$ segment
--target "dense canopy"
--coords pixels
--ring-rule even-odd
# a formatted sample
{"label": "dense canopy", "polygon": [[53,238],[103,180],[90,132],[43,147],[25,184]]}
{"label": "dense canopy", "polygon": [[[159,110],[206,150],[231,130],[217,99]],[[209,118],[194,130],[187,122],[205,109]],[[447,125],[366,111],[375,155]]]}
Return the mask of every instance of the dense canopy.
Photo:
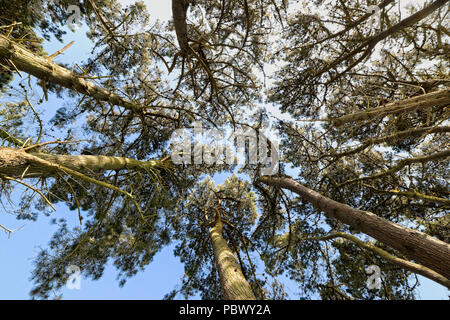
{"label": "dense canopy", "polygon": [[[449,108],[450,102],[450,8],[448,0],[411,1],[408,7],[395,0],[325,0],[309,1],[267,0],[172,0],[172,20],[155,22],[143,1],[125,6],[119,0],[20,0],[0,2],[0,118],[0,170],[2,202],[21,219],[36,220],[54,210],[54,203],[63,203],[78,214],[79,225],[73,225],[60,215],[56,221],[58,228],[47,247],[35,257],[32,298],[53,298],[66,283],[68,265],[80,266],[83,276],[100,280],[107,264],[113,261],[121,284],[151,263],[155,254],[172,244],[186,272],[176,288],[167,288],[167,299],[197,297],[205,299],[297,299],[286,292],[284,283],[294,283],[302,297],[338,300],[357,299],[413,299],[417,296],[418,274],[450,288]],[[278,132],[279,141],[267,143],[270,150],[257,149],[260,156],[268,151],[278,154],[279,172],[273,175],[261,175],[262,163],[174,163],[172,133],[200,122],[205,130],[220,132],[248,129],[259,134],[242,145],[247,152],[272,138],[258,133],[270,125]],[[81,27],[92,50],[84,64],[60,64],[57,57],[80,43],[61,43],[59,52],[47,53],[43,48],[45,41],[70,38],[68,6],[79,7]],[[373,287],[367,282],[374,265],[381,271],[380,285]],[[204,156],[217,141],[205,141],[193,145]],[[45,111],[49,97],[62,102]],[[52,114],[50,122],[40,119],[44,112]],[[0,229],[11,232],[0,219]],[[10,198],[20,199],[11,206]]]}

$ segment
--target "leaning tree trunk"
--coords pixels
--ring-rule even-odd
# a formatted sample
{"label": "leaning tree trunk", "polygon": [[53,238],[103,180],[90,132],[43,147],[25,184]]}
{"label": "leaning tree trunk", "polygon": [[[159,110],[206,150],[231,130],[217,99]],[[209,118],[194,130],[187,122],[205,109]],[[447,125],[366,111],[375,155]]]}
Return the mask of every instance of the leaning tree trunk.
{"label": "leaning tree trunk", "polygon": [[145,115],[171,119],[174,119],[171,114],[162,110],[163,106],[144,106],[129,100],[113,92],[95,84],[82,76],[51,61],[51,59],[39,56],[23,47],[7,37],[0,35],[0,58],[9,60],[19,71],[23,71],[45,82],[49,82],[86,95],[101,101],[105,101],[110,103]]}
{"label": "leaning tree trunk", "polygon": [[290,178],[285,177],[267,176],[263,176],[259,180],[268,185],[284,188],[292,191],[298,194],[305,200],[311,203],[315,208],[323,211],[331,217],[336,219],[368,235],[390,247],[396,250],[408,258],[417,262],[444,276],[445,278],[450,279],[450,244],[437,239],[422,232],[407,228],[380,217],[370,212],[356,209],[328,198],[313,190],[309,189]]}
{"label": "leaning tree trunk", "polygon": [[217,212],[216,221],[210,231],[210,237],[213,248],[215,260],[219,275],[224,300],[254,300],[256,299],[250,285],[242,272],[237,260],[222,235],[223,227],[219,212]]}
{"label": "leaning tree trunk", "polygon": [[158,160],[142,161],[121,157],[94,155],[61,155],[38,153],[27,153],[20,149],[4,147],[0,147],[0,174],[16,178],[33,178],[54,176],[65,171],[60,168],[67,168],[76,171],[82,171],[101,172],[107,170],[115,170],[128,169],[132,170],[141,169],[149,169],[157,167],[162,162]]}

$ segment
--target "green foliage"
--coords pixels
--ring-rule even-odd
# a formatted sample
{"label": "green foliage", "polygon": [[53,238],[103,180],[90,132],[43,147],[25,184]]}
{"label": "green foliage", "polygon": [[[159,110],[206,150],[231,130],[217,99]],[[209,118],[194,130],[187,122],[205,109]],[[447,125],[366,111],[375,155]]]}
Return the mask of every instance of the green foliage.
{"label": "green foliage", "polygon": [[[52,141],[54,134],[73,140],[87,137],[88,142],[40,147],[39,151],[49,153],[118,156],[141,160],[169,157],[170,137],[174,130],[191,126],[193,121],[201,121],[205,127],[223,129],[239,124],[261,127],[267,120],[271,103],[281,109],[284,118],[276,123],[281,135],[282,173],[292,174],[296,180],[332,199],[376,214],[391,221],[419,229],[448,242],[448,206],[442,203],[391,193],[398,191],[409,191],[444,199],[448,199],[448,159],[414,163],[384,175],[374,176],[392,168],[401,159],[433,154],[448,148],[448,131],[392,137],[411,129],[443,127],[448,123],[448,108],[441,106],[389,115],[382,118],[336,126],[327,120],[449,87],[448,45],[443,40],[449,29],[446,9],[439,9],[415,24],[383,39],[364,56],[365,49],[343,61],[338,60],[378,33],[365,17],[367,1],[310,1],[303,4],[313,9],[322,4],[326,14],[321,16],[283,0],[227,1],[195,0],[190,6],[186,37],[192,50],[191,54],[181,53],[173,21],[150,23],[150,15],[141,1],[122,9],[116,0],[91,1],[0,1],[2,27],[20,21],[9,35],[35,54],[46,55],[41,46],[41,39],[62,38],[69,3],[79,5],[93,47],[89,59],[79,66],[66,65],[78,77],[83,77],[133,103],[137,108],[126,108],[48,82],[48,91],[66,102],[44,128],[43,141]],[[311,239],[337,231],[362,235],[315,210],[312,205],[282,190],[258,184],[259,169],[247,165],[236,175],[235,166],[174,165],[164,170],[124,170],[82,173],[131,193],[142,211],[141,216],[130,199],[114,191],[65,175],[34,180],[52,203],[62,202],[79,214],[80,226],[73,227],[63,219],[53,221],[58,228],[49,245],[38,254],[32,276],[35,286],[30,294],[35,298],[48,298],[63,287],[68,276],[64,270],[70,265],[79,265],[85,278],[100,279],[108,262],[118,268],[120,285],[147,266],[161,249],[171,243],[186,272],[179,285],[164,298],[193,297],[221,299],[221,289],[209,235],[220,197],[225,240],[237,258],[243,272],[258,298],[279,299],[298,298],[347,299],[414,299],[417,282],[411,274],[346,241],[318,241]],[[2,128],[1,137],[11,145],[6,134],[25,141],[30,123],[27,103],[5,103],[1,105]],[[33,201],[33,192],[27,191],[21,199],[18,218],[35,220],[49,209],[42,199]],[[378,265],[382,272],[382,290],[367,289],[365,267]],[[25,94],[26,87],[8,88],[14,73],[2,59],[0,69],[0,87],[7,93],[16,90]],[[381,23],[386,30],[402,19],[391,4],[382,10]],[[218,173],[231,175],[222,185],[215,185],[212,178]],[[294,294],[288,295],[284,286],[287,279],[296,286]],[[277,70],[271,78],[261,75],[267,65]],[[4,197],[10,193],[9,183],[2,183]],[[273,80],[273,86],[265,87],[265,80]],[[380,143],[371,140],[389,137]],[[254,110],[264,102],[261,112]]]}

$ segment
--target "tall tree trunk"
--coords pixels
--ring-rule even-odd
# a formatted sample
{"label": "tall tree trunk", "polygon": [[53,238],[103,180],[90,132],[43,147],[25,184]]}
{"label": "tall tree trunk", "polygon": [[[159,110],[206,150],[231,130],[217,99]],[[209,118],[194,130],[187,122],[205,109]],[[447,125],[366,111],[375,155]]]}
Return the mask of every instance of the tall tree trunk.
{"label": "tall tree trunk", "polygon": [[189,47],[187,33],[187,20],[186,22],[187,15],[187,11],[190,4],[190,0],[172,0],[172,11],[174,24],[177,37],[179,45],[184,56],[189,52]]}
{"label": "tall tree trunk", "polygon": [[445,278],[450,279],[450,244],[437,239],[422,232],[407,228],[382,218],[370,212],[356,209],[328,198],[313,190],[309,189],[290,178],[273,176],[263,176],[259,180],[268,185],[284,188],[292,191],[298,194],[305,200],[311,203],[315,208],[323,211],[331,217],[336,219],[370,236],[388,246],[396,250],[408,258],[417,262],[444,276]]}
{"label": "tall tree trunk", "polygon": [[217,216],[214,225],[210,231],[210,237],[213,248],[215,260],[219,275],[224,300],[256,300],[255,296],[250,285],[244,275],[236,258],[222,235],[223,225],[220,215],[220,212],[217,208]]}
{"label": "tall tree trunk", "polygon": [[146,115],[170,119],[174,119],[171,114],[162,110],[163,106],[144,106],[128,100],[123,97],[116,94],[109,90],[95,84],[91,81],[86,80],[82,75],[75,73],[53,62],[49,59],[39,56],[28,50],[7,37],[0,35],[0,58],[9,59],[19,71],[23,71],[45,82],[48,81],[66,88],[86,95],[101,101],[105,101],[118,106]]}
{"label": "tall tree trunk", "polygon": [[6,147],[0,147],[0,174],[6,175],[12,177],[18,177],[27,178],[55,176],[59,170],[57,166],[49,166],[38,160],[43,160],[48,163],[65,167],[77,171],[87,170],[96,172],[108,170],[135,169],[148,169],[157,167],[160,162],[159,160],[142,161],[121,157],[93,155],[59,155],[39,153],[27,153],[19,149],[15,149]]}

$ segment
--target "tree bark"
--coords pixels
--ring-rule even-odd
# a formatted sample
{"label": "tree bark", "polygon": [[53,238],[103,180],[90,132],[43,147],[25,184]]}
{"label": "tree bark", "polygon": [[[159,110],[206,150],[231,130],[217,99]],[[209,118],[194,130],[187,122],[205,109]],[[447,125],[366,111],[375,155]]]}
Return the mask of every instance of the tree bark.
{"label": "tree bark", "polygon": [[298,194],[305,200],[311,203],[315,208],[323,211],[331,217],[336,219],[349,226],[370,236],[384,244],[396,250],[409,259],[413,260],[422,265],[427,267],[450,280],[450,244],[437,239],[422,232],[407,228],[380,217],[370,212],[356,209],[328,198],[313,190],[309,189],[290,178],[271,176],[263,176],[258,180],[268,185],[284,188],[292,191]]}
{"label": "tree bark", "polygon": [[[46,59],[35,54],[2,35],[0,35],[0,57],[10,60],[18,70],[23,71],[43,81],[48,81],[61,86],[78,92],[102,101],[106,101],[114,105],[120,106],[126,109],[142,113],[145,115],[174,119],[170,114],[159,110],[151,113],[148,109],[152,106],[145,106],[130,101],[112,92],[85,79],[80,75],[73,72],[50,61],[50,59]],[[163,109],[163,106],[158,107]]]}
{"label": "tree bark", "polygon": [[39,153],[27,153],[18,149],[4,147],[0,147],[0,174],[6,175],[10,177],[19,178],[34,178],[55,176],[58,172],[57,168],[41,164],[35,160],[39,159],[77,171],[82,171],[86,170],[95,172],[99,172],[107,170],[136,169],[149,169],[158,166],[158,160],[142,161],[121,157],[94,155],[59,155]]}
{"label": "tree bark", "polygon": [[172,0],[172,12],[177,39],[181,50],[184,56],[189,53],[189,47],[187,33],[187,12],[190,2],[189,0]]}
{"label": "tree bark", "polygon": [[238,262],[222,235],[223,228],[223,224],[221,220],[219,209],[217,212],[216,221],[210,231],[210,237],[213,248],[215,260],[219,275],[224,300],[256,300],[255,296],[247,280],[243,274]]}

